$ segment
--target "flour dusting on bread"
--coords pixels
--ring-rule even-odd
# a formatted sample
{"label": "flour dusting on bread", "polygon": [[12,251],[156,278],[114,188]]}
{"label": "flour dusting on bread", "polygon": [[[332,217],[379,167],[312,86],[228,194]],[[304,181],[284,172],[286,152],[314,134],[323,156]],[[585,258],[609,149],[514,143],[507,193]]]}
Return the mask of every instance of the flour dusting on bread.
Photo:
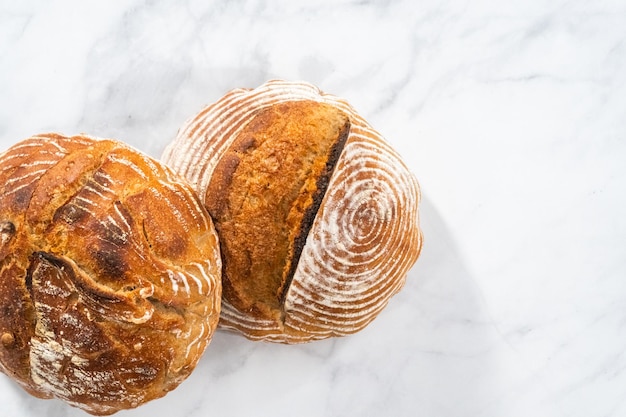
{"label": "flour dusting on bread", "polygon": [[210,217],[188,184],[163,165],[117,141],[97,139],[85,136],[66,137],[54,134],[46,134],[27,139],[0,155],[0,306],[7,314],[0,317],[0,368],[32,394],[44,398],[56,397],[93,414],[110,414],[121,409],[136,407],[173,389],[190,374],[213,335],[219,316],[221,292],[221,260],[217,235]]}
{"label": "flour dusting on bread", "polygon": [[[408,271],[418,258],[422,243],[418,212],[420,193],[417,181],[395,150],[344,99],[325,93],[309,83],[272,80],[255,89],[234,89],[189,119],[163,154],[162,160],[188,179],[217,220],[225,265],[224,292],[220,325],[240,332],[251,339],[296,343],[353,333],[363,328],[380,313],[392,296],[402,288]],[[277,149],[288,145],[277,139],[286,125],[291,127],[291,144],[299,158],[313,157],[311,152],[302,150],[313,140],[320,141],[306,129],[312,123],[306,112],[279,110],[285,108],[307,108],[313,113],[326,106],[349,120],[347,137],[336,160],[328,159],[332,174],[327,180],[319,207],[313,210],[314,220],[303,237],[302,250],[285,284],[273,300],[266,285],[275,280],[269,276],[241,273],[229,275],[232,264],[242,265],[241,271],[246,270],[248,264],[283,255],[254,255],[253,239],[245,238],[246,230],[265,230],[268,235],[261,245],[272,246],[272,239],[283,239],[264,224],[268,216],[280,210],[287,200],[279,193],[267,198],[262,186],[267,164],[273,164],[275,176],[267,179],[268,187],[296,182],[299,174],[289,158],[273,158],[269,152],[245,169],[248,149],[265,140],[263,135],[271,135]],[[219,202],[237,193],[224,178],[244,173],[248,182],[259,181],[259,187],[246,191],[242,205],[275,204],[265,215],[246,213],[235,224],[247,224],[231,235],[220,232],[220,212],[227,220],[232,210],[223,211]],[[246,280],[262,289],[249,291],[242,285],[232,283]],[[277,229],[288,226],[289,220],[269,220]],[[295,198],[292,209],[304,213],[307,206],[298,204]],[[263,125],[268,112],[278,115]],[[318,175],[310,171],[311,179]]]}

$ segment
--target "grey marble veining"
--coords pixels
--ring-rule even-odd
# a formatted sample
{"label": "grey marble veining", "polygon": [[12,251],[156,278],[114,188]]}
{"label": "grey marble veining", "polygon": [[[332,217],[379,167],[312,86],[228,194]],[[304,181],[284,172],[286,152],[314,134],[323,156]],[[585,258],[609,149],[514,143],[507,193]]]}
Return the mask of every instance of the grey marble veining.
{"label": "grey marble veining", "polygon": [[[123,0],[107,2],[0,0],[0,149],[40,132],[85,133],[122,140],[157,158],[185,120],[232,88],[257,86],[271,78],[307,81],[346,99],[398,149],[420,181],[423,195],[421,219],[425,237],[424,249],[404,288],[370,326],[354,336],[298,346],[253,343],[231,333],[218,332],[192,376],[167,396],[119,416],[417,416],[458,417],[595,416],[618,417],[626,415],[626,97],[626,4],[622,1],[389,1],[151,1]],[[31,398],[6,377],[0,376],[0,415],[82,416],[86,414],[56,401]]]}

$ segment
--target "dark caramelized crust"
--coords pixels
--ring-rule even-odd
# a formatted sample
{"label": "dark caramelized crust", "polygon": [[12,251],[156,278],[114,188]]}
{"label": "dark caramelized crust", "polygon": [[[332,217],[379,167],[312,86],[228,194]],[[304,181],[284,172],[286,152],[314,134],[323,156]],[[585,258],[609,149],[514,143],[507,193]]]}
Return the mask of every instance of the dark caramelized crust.
{"label": "dark caramelized crust", "polygon": [[289,285],[306,239],[323,197],[331,174],[342,150],[350,128],[349,118],[335,107],[314,101],[292,101],[260,110],[252,116],[250,122],[241,130],[217,165],[207,191],[205,203],[214,221],[219,234],[223,261],[223,296],[239,309],[252,312],[259,317],[279,319],[282,313],[282,300]]}
{"label": "dark caramelized crust", "polygon": [[116,141],[48,134],[31,138],[15,145],[0,156],[0,369],[33,395],[44,398],[57,397],[92,414],[106,415],[161,397],[181,383],[192,371],[217,325],[220,307],[220,263],[217,236],[208,215],[193,191],[162,165]]}

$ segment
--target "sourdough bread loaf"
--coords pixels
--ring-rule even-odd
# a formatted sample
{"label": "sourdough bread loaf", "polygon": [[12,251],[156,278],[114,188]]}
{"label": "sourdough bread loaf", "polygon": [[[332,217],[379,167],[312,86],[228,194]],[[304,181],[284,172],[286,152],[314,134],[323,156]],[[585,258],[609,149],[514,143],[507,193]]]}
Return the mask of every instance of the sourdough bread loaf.
{"label": "sourdough bread loaf", "polygon": [[211,338],[219,318],[221,291],[221,260],[218,241],[212,221],[189,185],[160,163],[116,141],[100,140],[85,136],[66,137],[55,134],[44,134],[20,142],[0,155],[0,328],[0,369],[33,395],[44,398],[57,397],[92,414],[103,415],[133,407],[162,396],[180,384],[192,371]]}
{"label": "sourdough bread loaf", "polygon": [[408,271],[418,258],[422,241],[418,216],[419,190],[417,181],[397,153],[345,100],[324,93],[310,84],[275,80],[253,90],[239,89],[232,91],[187,121],[163,154],[162,161],[187,178],[198,193],[213,218],[220,240],[223,264],[223,294],[221,326],[239,331],[251,339],[296,343],[355,333],[373,320],[403,285]]}

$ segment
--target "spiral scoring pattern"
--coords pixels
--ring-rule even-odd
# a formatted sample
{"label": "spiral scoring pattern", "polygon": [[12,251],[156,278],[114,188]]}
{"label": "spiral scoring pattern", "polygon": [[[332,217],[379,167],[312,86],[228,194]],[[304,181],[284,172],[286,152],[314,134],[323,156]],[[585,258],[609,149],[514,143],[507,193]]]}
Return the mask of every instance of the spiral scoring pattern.
{"label": "spiral scoring pattern", "polygon": [[223,154],[254,112],[277,103],[299,100],[312,100],[334,105],[350,117],[351,130],[307,239],[294,276],[284,301],[283,322],[258,319],[234,308],[225,298],[222,302],[220,326],[239,330],[249,338],[289,343],[296,343],[353,333],[363,328],[386,306],[390,298],[402,288],[408,271],[416,261],[422,245],[418,214],[419,190],[417,181],[398,155],[380,135],[344,100],[324,93],[310,84],[274,80],[254,90],[234,90],[189,120],[163,155],[163,161],[188,178],[204,199],[212,173]]}
{"label": "spiral scoring pattern", "polygon": [[308,238],[285,303],[286,325],[311,334],[315,338],[346,335],[364,327],[385,307],[390,297],[403,286],[407,272],[416,260],[421,242],[417,215],[418,195],[414,176],[392,156],[394,152],[383,143],[372,138],[372,132],[355,128],[337,166],[326,195]]}

